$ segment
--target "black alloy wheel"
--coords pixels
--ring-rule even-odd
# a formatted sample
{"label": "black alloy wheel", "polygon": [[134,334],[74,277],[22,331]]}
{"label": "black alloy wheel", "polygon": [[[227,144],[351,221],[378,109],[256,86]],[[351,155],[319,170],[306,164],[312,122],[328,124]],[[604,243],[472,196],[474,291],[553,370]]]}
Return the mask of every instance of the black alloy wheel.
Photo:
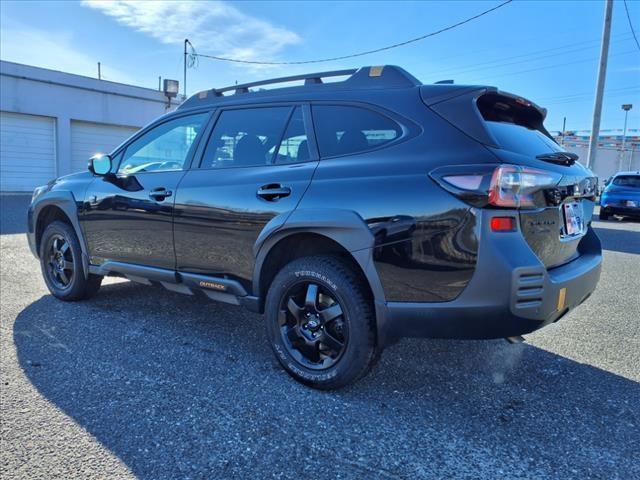
{"label": "black alloy wheel", "polygon": [[47,251],[48,253],[47,261],[48,273],[51,280],[57,288],[64,290],[69,288],[72,283],[75,272],[75,266],[69,242],[61,234],[54,234],[49,238]]}
{"label": "black alloy wheel", "polygon": [[338,300],[323,286],[313,282],[302,281],[292,286],[284,295],[279,313],[279,322],[283,343],[289,354],[300,363],[308,368],[316,370],[330,368],[341,358],[348,340],[348,330],[343,310]]}
{"label": "black alloy wheel", "polygon": [[39,246],[39,256],[44,280],[51,294],[60,300],[69,301],[81,300],[89,298],[96,294],[100,287],[103,276],[92,274],[86,275],[82,262],[82,249],[74,229],[70,224],[60,221],[55,221],[47,225],[43,232]]}
{"label": "black alloy wheel", "polygon": [[287,373],[299,382],[311,387],[326,390],[344,387],[363,377],[375,363],[380,353],[376,339],[376,320],[372,296],[368,291],[366,281],[358,270],[358,266],[347,258],[327,255],[298,258],[285,265],[277,274],[271,283],[265,299],[265,325],[269,342],[278,361]]}

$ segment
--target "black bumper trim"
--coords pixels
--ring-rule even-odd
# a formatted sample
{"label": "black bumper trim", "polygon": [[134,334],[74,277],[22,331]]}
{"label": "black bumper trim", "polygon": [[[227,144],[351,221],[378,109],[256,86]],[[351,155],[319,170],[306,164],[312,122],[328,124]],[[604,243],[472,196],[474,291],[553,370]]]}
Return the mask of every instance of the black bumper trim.
{"label": "black bumper trim", "polygon": [[[477,268],[474,277],[459,297],[449,302],[417,303],[387,302],[385,306],[385,327],[384,338],[390,341],[402,337],[417,337],[471,339],[501,338],[526,334],[558,320],[568,312],[583,302],[594,290],[599,280],[602,260],[600,241],[591,227],[580,244],[580,256],[567,264],[547,271],[518,232],[500,234],[481,242]],[[564,288],[564,301],[559,303],[560,290]],[[491,234],[484,230],[483,235]]]}

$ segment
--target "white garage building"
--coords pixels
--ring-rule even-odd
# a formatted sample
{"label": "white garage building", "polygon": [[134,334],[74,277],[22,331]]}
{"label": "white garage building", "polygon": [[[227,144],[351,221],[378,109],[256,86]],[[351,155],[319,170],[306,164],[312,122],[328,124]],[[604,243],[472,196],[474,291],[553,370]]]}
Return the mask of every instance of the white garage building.
{"label": "white garage building", "polygon": [[0,192],[28,192],[56,177],[85,169],[89,158],[96,152],[109,152],[144,125],[177,106],[176,98],[170,105],[163,92],[9,62],[0,61]]}

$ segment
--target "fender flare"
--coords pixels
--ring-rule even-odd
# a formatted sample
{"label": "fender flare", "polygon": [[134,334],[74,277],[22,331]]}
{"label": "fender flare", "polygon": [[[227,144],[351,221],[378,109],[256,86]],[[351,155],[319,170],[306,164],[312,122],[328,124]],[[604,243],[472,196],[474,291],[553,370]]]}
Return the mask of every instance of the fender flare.
{"label": "fender flare", "polygon": [[[88,278],[89,272],[89,254],[86,240],[80,225],[78,212],[82,207],[76,199],[71,191],[67,190],[53,190],[43,194],[36,200],[32,206],[33,216],[33,226],[34,238],[37,233],[37,229],[38,221],[43,209],[52,206],[59,208],[68,218],[75,232],[81,246],[82,268],[85,278]],[[39,256],[39,248],[37,252]]]}
{"label": "fender flare", "polygon": [[299,209],[276,216],[265,226],[255,243],[253,250],[255,262],[252,280],[252,290],[256,296],[261,291],[260,278],[264,262],[272,248],[281,240],[297,233],[313,233],[329,238],[340,245],[349,252],[362,271],[373,294],[376,313],[378,340],[379,344],[385,344],[384,333],[386,329],[386,303],[381,281],[373,261],[373,248],[376,240],[361,216],[352,210],[334,209]]}

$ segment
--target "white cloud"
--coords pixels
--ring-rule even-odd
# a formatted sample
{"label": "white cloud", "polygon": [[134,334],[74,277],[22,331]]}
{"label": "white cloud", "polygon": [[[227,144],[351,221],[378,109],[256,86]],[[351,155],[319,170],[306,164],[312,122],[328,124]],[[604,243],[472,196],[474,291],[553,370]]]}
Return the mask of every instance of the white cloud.
{"label": "white cloud", "polygon": [[[74,45],[71,33],[35,29],[14,21],[5,20],[0,31],[0,56],[2,60],[25,64],[92,77],[97,77],[97,62],[101,59],[92,57],[77,50]],[[124,83],[135,83],[129,75],[108,65],[102,64],[103,79]]]}
{"label": "white cloud", "polygon": [[114,18],[120,23],[152,37],[165,44],[181,43],[186,37],[190,40],[198,52],[249,60],[272,60],[288,45],[298,43],[301,39],[296,33],[243,13],[233,6],[221,1],[210,2],[198,1],[171,2],[154,0],[148,1],[124,0],[82,0],[83,5],[100,11]]}

